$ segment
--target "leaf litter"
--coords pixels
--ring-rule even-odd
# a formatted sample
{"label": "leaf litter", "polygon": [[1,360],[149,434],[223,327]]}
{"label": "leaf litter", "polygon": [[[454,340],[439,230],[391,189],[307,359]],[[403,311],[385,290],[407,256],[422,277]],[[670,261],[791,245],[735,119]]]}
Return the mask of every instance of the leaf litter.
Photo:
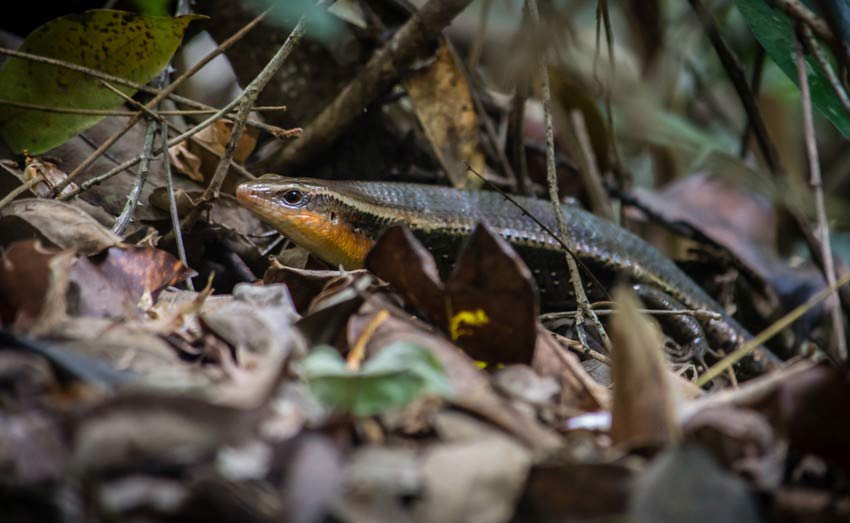
{"label": "leaf litter", "polygon": [[[346,271],[323,265],[267,228],[228,195],[208,203],[185,238],[192,270],[177,260],[168,231],[168,196],[161,161],[155,160],[130,232],[121,239],[110,232],[111,218],[121,210],[136,174],[128,170],[66,202],[46,199],[47,193],[122,124],[114,117],[45,126],[46,138],[21,131],[9,145],[49,143],[50,155],[13,172],[21,181],[41,177],[31,192],[0,209],[0,469],[0,506],[8,520],[75,521],[738,521],[844,521],[850,514],[846,477],[850,470],[847,373],[822,363],[801,360],[732,388],[728,373],[703,390],[663,352],[669,342],[627,287],[616,288],[610,354],[597,343],[578,350],[570,321],[541,323],[539,299],[528,267],[507,242],[483,225],[474,230],[448,272],[405,227],[389,227],[369,253],[365,270]],[[482,173],[491,153],[479,133],[503,102],[485,97],[486,113],[472,107],[477,88],[446,41],[441,41],[436,59],[401,79],[413,108],[389,101],[362,123],[396,139],[401,155],[412,149],[409,172],[378,168],[367,153],[356,156],[374,175],[467,183],[465,164]],[[775,310],[776,302],[799,303],[824,286],[819,278],[775,262],[775,214],[699,175],[654,192],[634,191],[631,201],[656,222],[689,227],[721,288],[737,275],[717,274],[718,256],[743,270],[767,296],[755,298],[754,311]],[[230,123],[221,119],[199,138],[214,150],[185,143],[170,150],[176,170],[178,215],[184,219],[194,210],[230,135]],[[587,81],[565,84],[566,68],[557,90],[562,106],[589,114],[592,146],[603,170],[612,169],[611,137]],[[71,191],[140,151],[145,125],[137,125],[69,187]],[[158,49],[155,62],[131,78],[144,82],[161,68],[171,49]],[[257,136],[245,135],[237,148],[236,162],[252,161]],[[343,136],[336,152],[347,159],[358,143],[354,132]],[[164,22],[178,42],[188,18]],[[359,61],[327,42],[334,60]],[[42,100],[67,107],[69,97]],[[729,223],[729,207],[745,211]],[[311,96],[329,89],[310,84]],[[239,181],[232,171],[225,192]],[[544,178],[531,164],[532,181]],[[655,118],[669,114],[642,107]],[[114,109],[116,100],[94,100]],[[185,290],[192,277],[199,291]],[[375,40],[358,33],[359,44]],[[126,23],[151,23],[137,16]]]}

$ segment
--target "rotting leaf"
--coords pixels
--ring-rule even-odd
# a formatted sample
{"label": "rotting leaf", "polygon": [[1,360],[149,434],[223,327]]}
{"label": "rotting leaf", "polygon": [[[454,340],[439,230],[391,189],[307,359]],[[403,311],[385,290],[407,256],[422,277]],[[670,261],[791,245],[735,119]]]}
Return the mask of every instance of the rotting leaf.
{"label": "rotting leaf", "polygon": [[[152,17],[112,10],[91,10],[80,14],[67,15],[47,22],[30,33],[21,46],[20,51],[62,60],[101,71],[139,83],[146,83],[163,69],[182,40],[183,33],[189,22],[203,17],[196,15],[176,17]],[[20,102],[56,107],[70,107],[82,109],[113,109],[122,105],[124,100],[100,84],[98,80],[78,72],[42,63],[10,57],[0,71],[0,98]],[[16,153],[26,150],[31,154],[40,154],[64,142],[101,120],[103,116],[56,113],[0,105],[0,136]],[[134,89],[123,86],[115,86],[130,97],[135,93]]]}
{"label": "rotting leaf", "polygon": [[345,362],[333,348],[322,346],[315,349],[302,361],[303,372],[309,383],[312,391],[320,401],[331,409],[351,413],[357,416],[369,416],[404,405],[423,394],[436,394],[442,396],[450,396],[452,391],[441,364],[428,350],[414,344],[399,342],[385,347],[356,371],[348,369]]}
{"label": "rotting leaf", "polygon": [[140,247],[130,246],[123,249],[114,247],[98,255],[89,258],[81,256],[71,268],[71,280],[76,283],[78,299],[74,306],[76,315],[108,317],[134,317],[141,312],[139,305],[144,296],[152,303],[162,289],[187,278],[191,273],[182,263],[167,252],[150,247]]}
{"label": "rotting leaf", "polygon": [[441,44],[432,63],[423,69],[410,73],[403,81],[416,113],[435,154],[455,187],[473,186],[478,184],[478,177],[468,177],[468,165],[476,172],[484,172],[485,163],[484,156],[480,149],[478,134],[478,120],[467,80],[450,45],[445,39],[441,39]]}
{"label": "rotting leaf", "polygon": [[25,199],[12,202],[0,212],[0,245],[8,245],[12,242],[37,235],[53,245],[63,249],[71,249],[83,255],[90,255],[121,244],[121,240],[87,213],[72,205],[55,200],[33,199]]}

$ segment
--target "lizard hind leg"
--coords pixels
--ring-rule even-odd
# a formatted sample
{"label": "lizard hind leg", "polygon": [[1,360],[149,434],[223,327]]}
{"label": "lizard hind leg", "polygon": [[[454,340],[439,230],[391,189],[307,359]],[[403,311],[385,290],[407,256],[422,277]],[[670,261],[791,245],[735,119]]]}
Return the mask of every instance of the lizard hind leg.
{"label": "lizard hind leg", "polygon": [[[681,347],[681,351],[674,351],[670,359],[678,363],[689,361],[694,361],[706,368],[705,355],[710,352],[708,340],[701,324],[693,315],[685,314],[662,314],[654,316],[663,327],[665,333]],[[637,283],[632,285],[633,290],[647,308],[671,312],[689,310],[686,306],[660,289],[647,284]]]}

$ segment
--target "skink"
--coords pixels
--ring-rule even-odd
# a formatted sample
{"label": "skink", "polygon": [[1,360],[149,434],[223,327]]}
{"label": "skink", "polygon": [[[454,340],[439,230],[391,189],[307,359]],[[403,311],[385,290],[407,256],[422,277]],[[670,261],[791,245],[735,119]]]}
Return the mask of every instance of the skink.
{"label": "skink", "polygon": [[[466,191],[444,187],[402,183],[321,180],[304,178],[266,177],[239,185],[236,198],[246,207],[294,242],[325,261],[349,269],[362,267],[367,252],[383,230],[390,225],[402,223],[431,251],[442,268],[449,267],[461,243],[479,222],[484,222],[510,242],[534,274],[544,303],[572,295],[563,249],[553,238],[499,193],[488,191]],[[627,230],[574,206],[562,205],[574,253],[604,286],[622,280],[648,285],[663,292],[690,309],[713,311],[721,318],[702,321],[709,342],[715,347],[734,348],[750,337],[704,290],[654,247]],[[514,196],[515,202],[553,231],[558,231],[552,205],[544,200]],[[779,360],[765,348],[758,348],[746,362],[749,372],[759,373]],[[588,288],[589,297],[599,297],[599,289]]]}

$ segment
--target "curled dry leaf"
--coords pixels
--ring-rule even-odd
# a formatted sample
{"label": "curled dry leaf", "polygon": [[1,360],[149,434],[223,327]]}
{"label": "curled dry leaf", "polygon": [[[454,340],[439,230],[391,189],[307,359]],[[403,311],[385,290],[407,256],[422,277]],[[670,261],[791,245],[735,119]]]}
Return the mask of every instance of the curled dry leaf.
{"label": "curled dry leaf", "polygon": [[[24,171],[25,181],[36,179],[40,180],[32,190],[39,198],[46,198],[51,194],[53,189],[61,183],[67,178],[67,174],[54,163],[46,160],[27,158],[27,164]],[[59,197],[65,196],[77,188],[76,183],[70,183],[60,192]]]}
{"label": "curled dry leaf", "polygon": [[112,247],[121,245],[121,239],[85,212],[74,206],[57,200],[25,199],[12,202],[0,212],[0,241],[5,246],[16,240],[38,236],[53,245],[62,249],[69,249],[84,255],[92,255]]}
{"label": "curled dry leaf", "polygon": [[676,441],[679,436],[679,426],[675,408],[676,396],[661,350],[663,344],[658,327],[653,325],[649,317],[639,312],[639,302],[626,287],[618,287],[613,294],[618,307],[612,323],[612,373],[614,384],[611,436],[614,443],[633,447],[652,446]]}

